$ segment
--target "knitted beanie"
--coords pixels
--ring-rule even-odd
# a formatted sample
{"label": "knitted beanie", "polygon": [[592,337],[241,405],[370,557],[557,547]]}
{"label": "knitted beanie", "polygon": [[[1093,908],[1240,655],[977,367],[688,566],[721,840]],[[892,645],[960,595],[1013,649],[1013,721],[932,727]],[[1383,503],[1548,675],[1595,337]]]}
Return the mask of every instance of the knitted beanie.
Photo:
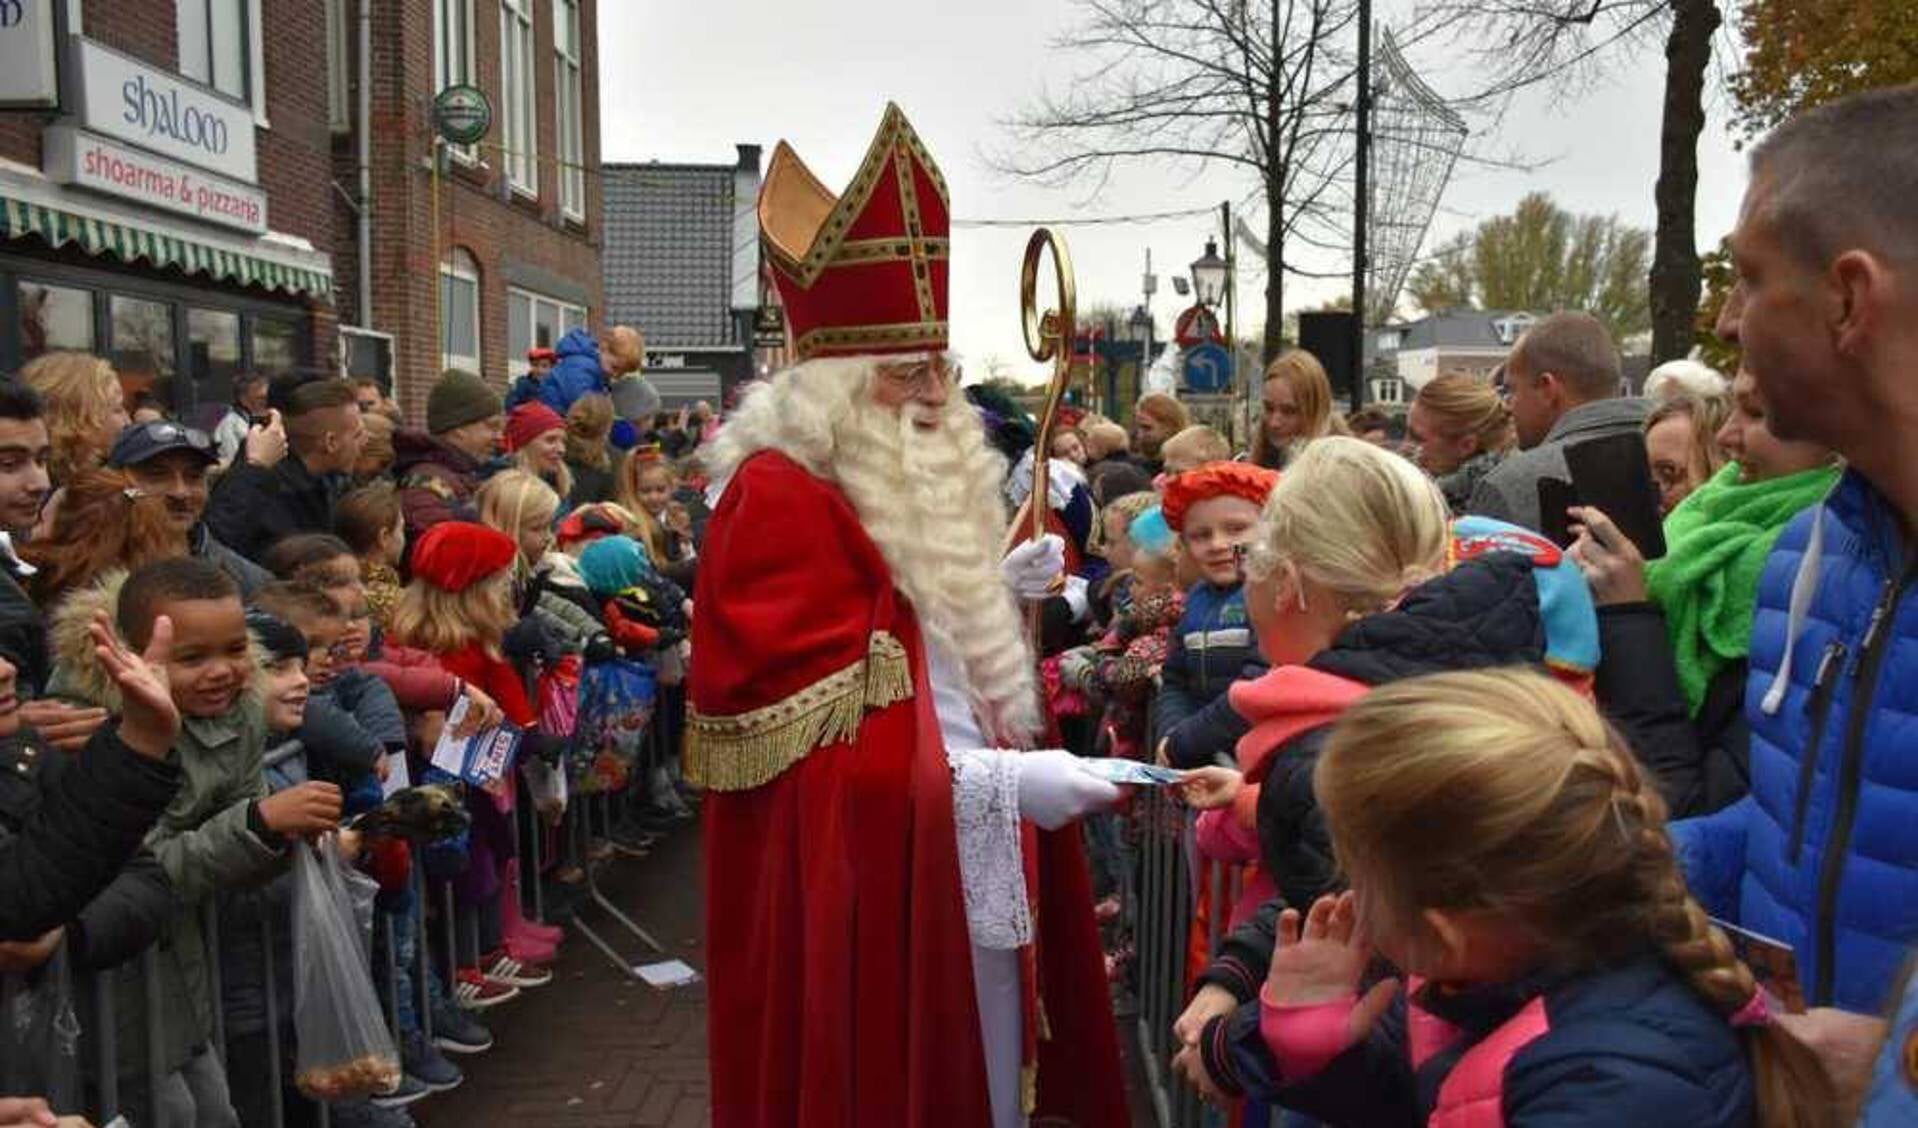
{"label": "knitted beanie", "polygon": [[595,540],[578,557],[578,571],[592,593],[605,599],[636,584],[650,571],[650,562],[643,546],[631,538],[623,535],[612,535]]}
{"label": "knitted beanie", "polygon": [[457,593],[507,569],[515,559],[517,547],[514,540],[503,533],[486,526],[465,522],[449,521],[434,525],[425,532],[414,546],[411,563],[414,578],[441,590]]}
{"label": "knitted beanie", "polygon": [[427,429],[429,434],[439,435],[466,425],[500,415],[503,411],[503,398],[481,376],[459,369],[447,369],[430,390],[427,407]]}
{"label": "knitted beanie", "polygon": [[526,447],[543,434],[555,430],[563,430],[566,426],[565,420],[555,411],[543,403],[535,400],[520,404],[509,413],[504,436],[503,445],[506,452],[511,453]]}
{"label": "knitted beanie", "polygon": [[1277,472],[1248,463],[1232,462],[1211,462],[1170,478],[1163,489],[1162,514],[1166,525],[1175,532],[1182,532],[1186,515],[1192,506],[1200,502],[1223,496],[1239,497],[1262,509],[1280,477]]}

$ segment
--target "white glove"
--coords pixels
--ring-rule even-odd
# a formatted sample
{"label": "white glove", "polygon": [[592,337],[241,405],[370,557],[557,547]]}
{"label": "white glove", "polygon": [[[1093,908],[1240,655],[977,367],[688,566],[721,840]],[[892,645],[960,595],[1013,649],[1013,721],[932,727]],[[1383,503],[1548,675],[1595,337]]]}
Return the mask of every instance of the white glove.
{"label": "white glove", "polygon": [[1001,562],[1001,574],[1007,584],[1023,601],[1040,601],[1059,593],[1053,587],[1064,571],[1065,554],[1063,539],[1055,534],[1049,534],[1035,541],[1025,541],[1011,551]]}
{"label": "white glove", "polygon": [[1063,750],[1050,749],[1016,754],[1019,771],[1017,785],[1020,816],[1046,830],[1055,830],[1086,815],[1112,806],[1120,799],[1120,792],[1115,785],[1081,768],[1076,757]]}

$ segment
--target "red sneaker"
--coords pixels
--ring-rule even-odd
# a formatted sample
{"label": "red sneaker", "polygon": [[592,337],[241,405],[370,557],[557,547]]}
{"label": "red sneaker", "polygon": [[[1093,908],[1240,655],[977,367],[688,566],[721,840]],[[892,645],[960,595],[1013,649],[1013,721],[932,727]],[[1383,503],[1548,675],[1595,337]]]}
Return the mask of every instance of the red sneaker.
{"label": "red sneaker", "polygon": [[520,963],[503,948],[482,956],[480,962],[483,978],[491,982],[515,988],[539,987],[551,983],[553,976],[550,970],[536,965]]}
{"label": "red sneaker", "polygon": [[460,968],[457,972],[453,998],[459,1005],[468,1009],[481,1010],[502,1004],[516,998],[520,992],[518,987],[488,979],[477,968]]}

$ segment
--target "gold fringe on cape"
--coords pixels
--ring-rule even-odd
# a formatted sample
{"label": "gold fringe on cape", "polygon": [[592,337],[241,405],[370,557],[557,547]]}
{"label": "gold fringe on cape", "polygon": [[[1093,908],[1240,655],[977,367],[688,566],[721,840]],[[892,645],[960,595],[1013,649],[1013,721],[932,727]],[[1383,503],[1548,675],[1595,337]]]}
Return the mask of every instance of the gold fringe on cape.
{"label": "gold fringe on cape", "polygon": [[734,716],[712,716],[690,711],[684,749],[684,770],[689,781],[706,788],[723,791],[747,790],[765,785],[816,748],[854,739],[865,712],[889,706],[913,696],[913,683],[905,646],[889,633],[880,630],[871,634],[866,657],[772,704]]}

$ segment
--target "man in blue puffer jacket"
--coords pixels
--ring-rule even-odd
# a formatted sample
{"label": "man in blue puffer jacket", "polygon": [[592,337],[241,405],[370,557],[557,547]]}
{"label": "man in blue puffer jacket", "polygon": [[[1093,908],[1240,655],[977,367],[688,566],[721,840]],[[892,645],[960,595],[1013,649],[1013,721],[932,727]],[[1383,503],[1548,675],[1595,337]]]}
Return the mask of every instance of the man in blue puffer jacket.
{"label": "man in blue puffer jacket", "polygon": [[1760,584],[1745,705],[1751,732],[1751,796],[1711,817],[1675,824],[1688,877],[1710,910],[1794,947],[1809,1013],[1780,1019],[1818,1052],[1842,1086],[1860,1085],[1884,1028],[1880,1019],[1907,951],[1918,939],[1918,597],[1918,545],[1918,285],[1918,213],[1908,197],[1918,178],[1918,85],[1856,95],[1809,112],[1777,129],[1752,154],[1752,179],[1732,242],[1739,280],[1720,318],[1718,334],[1736,343],[1770,408],[1770,427],[1780,438],[1823,442],[1845,457],[1850,469],[1825,502],[1795,519],[1778,542]]}

